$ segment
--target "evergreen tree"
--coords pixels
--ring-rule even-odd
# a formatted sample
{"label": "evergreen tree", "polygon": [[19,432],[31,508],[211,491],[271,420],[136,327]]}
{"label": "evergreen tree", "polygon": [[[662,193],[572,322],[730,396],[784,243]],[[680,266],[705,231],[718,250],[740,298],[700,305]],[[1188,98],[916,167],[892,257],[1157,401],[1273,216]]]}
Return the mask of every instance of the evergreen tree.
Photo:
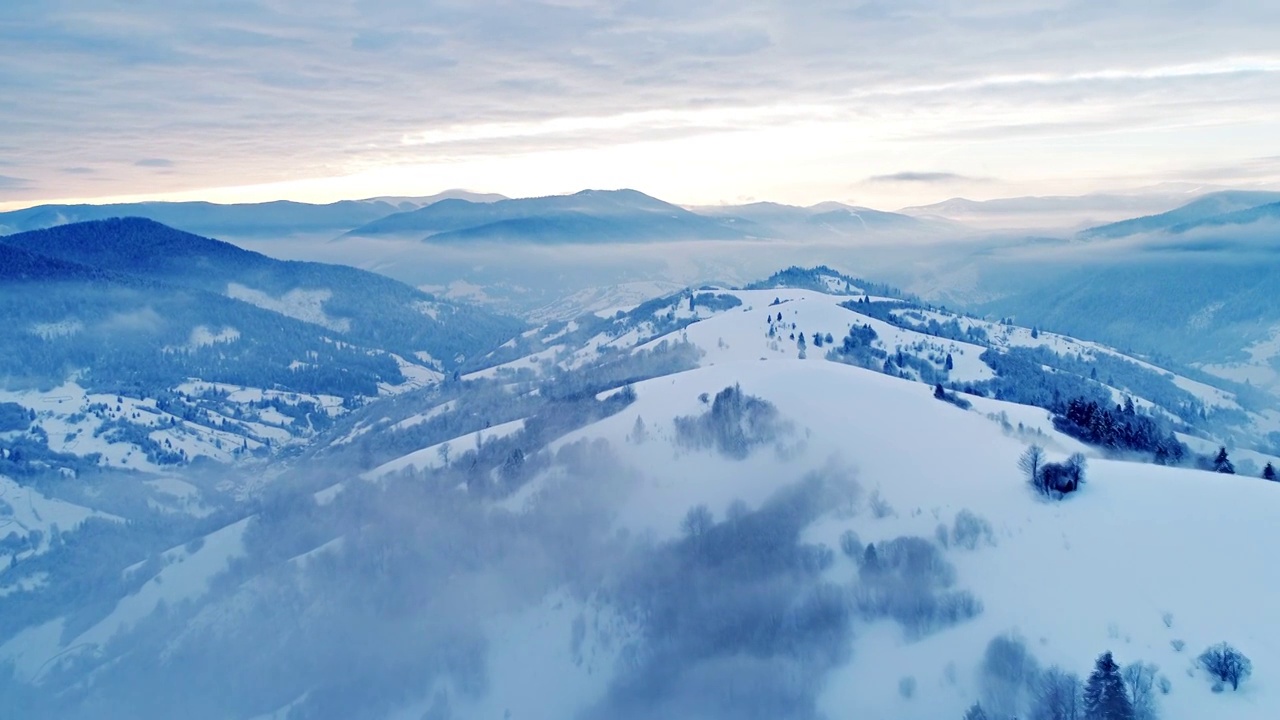
{"label": "evergreen tree", "polygon": [[647,441],[648,437],[647,427],[641,416],[638,415],[630,436],[633,443],[641,444]]}
{"label": "evergreen tree", "polygon": [[1277,473],[1272,463],[1268,461],[1263,471],[1262,477],[1267,480],[1272,481],[1277,481]]}
{"label": "evergreen tree", "polygon": [[880,566],[878,555],[874,543],[870,543],[865,548],[861,565],[862,572],[869,574],[874,574],[879,572]]}
{"label": "evergreen tree", "polygon": [[1118,666],[1114,660],[1110,651],[1100,655],[1085,686],[1083,697],[1084,720],[1134,720],[1134,710]]}
{"label": "evergreen tree", "polygon": [[1217,472],[1227,474],[1234,474],[1235,470],[1233,465],[1230,461],[1225,447],[1221,447],[1213,462],[1213,469]]}
{"label": "evergreen tree", "polygon": [[954,369],[953,358],[951,354],[952,353],[948,353],[945,360],[944,369],[949,372]]}

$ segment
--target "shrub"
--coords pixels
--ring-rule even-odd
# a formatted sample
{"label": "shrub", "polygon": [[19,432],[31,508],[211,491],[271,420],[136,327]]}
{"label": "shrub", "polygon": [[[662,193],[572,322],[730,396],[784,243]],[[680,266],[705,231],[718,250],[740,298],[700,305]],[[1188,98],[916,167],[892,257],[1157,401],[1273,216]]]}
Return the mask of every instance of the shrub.
{"label": "shrub", "polygon": [[1221,682],[1230,682],[1233,690],[1237,690],[1239,683],[1250,675],[1252,671],[1251,661],[1239,651],[1227,643],[1223,642],[1206,649],[1197,659],[1204,669]]}
{"label": "shrub", "polygon": [[847,530],[840,536],[840,543],[841,551],[849,558],[859,562],[865,549],[857,533],[852,530]]}
{"label": "shrub", "polygon": [[991,526],[985,519],[966,509],[962,509],[956,516],[951,535],[952,542],[955,546],[969,550],[974,550],[981,541],[989,545],[994,545],[994,538]]}

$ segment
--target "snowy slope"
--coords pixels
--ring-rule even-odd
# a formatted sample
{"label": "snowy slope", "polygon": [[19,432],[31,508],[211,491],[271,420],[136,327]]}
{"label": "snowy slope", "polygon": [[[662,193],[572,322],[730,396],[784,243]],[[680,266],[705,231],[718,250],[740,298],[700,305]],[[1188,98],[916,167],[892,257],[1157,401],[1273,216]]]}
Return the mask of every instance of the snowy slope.
{"label": "snowy slope", "polygon": [[[270,402],[252,422],[282,428],[302,401],[339,424],[317,435],[330,445],[299,465],[303,481],[259,514],[253,542],[245,543],[246,519],[135,565],[137,590],[102,604],[92,624],[72,625],[69,615],[18,630],[0,646],[0,662],[13,661],[17,679],[80,688],[130,662],[133,636],[154,637],[156,609],[181,607],[199,630],[161,638],[177,652],[200,654],[203,634],[243,635],[271,661],[301,634],[307,651],[337,658],[338,676],[297,681],[235,718],[327,717],[323,701],[359,673],[347,661],[410,670],[409,689],[366,717],[453,719],[596,719],[645,657],[641,621],[622,607],[617,581],[648,549],[685,538],[690,508],[703,504],[716,522],[764,507],[780,492],[809,476],[852,478],[859,489],[827,498],[801,539],[829,548],[832,561],[817,571],[852,604],[861,582],[858,563],[841,548],[846,531],[878,546],[902,537],[920,538],[955,567],[955,589],[970,592],[982,605],[976,615],[916,636],[897,623],[853,612],[847,657],[807,679],[822,718],[957,718],[984,693],[979,671],[984,649],[997,636],[1015,632],[1039,660],[1085,676],[1097,654],[1110,649],[1120,662],[1155,662],[1172,688],[1160,701],[1164,720],[1271,719],[1280,705],[1280,625],[1272,621],[1280,582],[1270,571],[1268,536],[1280,512],[1280,485],[1253,478],[1111,460],[1056,429],[1048,410],[961,392],[995,376],[980,356],[993,348],[1043,347],[1074,358],[1119,353],[1076,339],[918,308],[909,312],[980,331],[972,342],[943,338],[887,322],[843,295],[809,289],[705,287],[608,315],[586,316],[525,332],[463,378],[379,401],[346,418],[342,400],[191,382],[183,391],[245,408]],[[732,385],[776,408],[780,422],[744,459],[690,444],[687,418],[714,414],[711,398]],[[1084,489],[1059,502],[1031,493],[1016,463],[1029,442],[1041,444],[1055,462],[1077,451],[1089,456]],[[1254,675],[1238,691],[1215,694],[1193,658],[1209,644],[1229,640],[1253,659]],[[484,635],[461,676],[415,664],[437,649],[417,635],[438,625]],[[933,369],[899,363],[882,371],[833,361],[850,327],[874,329],[877,351],[912,355]],[[552,550],[593,505],[601,547],[573,547],[563,567]],[[204,512],[194,489],[178,472],[144,480],[192,515]],[[1212,407],[1244,414],[1239,399],[1220,389],[1177,376],[1167,379]],[[269,588],[268,605],[287,600],[284,628],[254,626],[252,596]],[[957,519],[971,513],[990,525],[971,549],[956,540]],[[968,410],[934,399],[930,371],[972,404]],[[567,485],[575,455],[602,443],[609,457],[585,454],[583,485]],[[371,623],[346,617],[385,599],[397,614]],[[208,592],[228,567],[247,578],[234,593]],[[107,413],[141,414],[151,406],[112,396]],[[1179,437],[1201,453],[1217,448],[1214,440],[1184,433]],[[1236,463],[1260,465],[1270,456],[1232,448]],[[716,591],[703,600],[731,611],[738,598]],[[606,556],[600,576],[580,571],[596,554]],[[454,462],[479,444],[494,456]],[[309,643],[321,627],[340,647]],[[79,409],[88,399],[65,391],[62,403]],[[367,587],[387,591],[387,597],[360,597]],[[404,488],[439,488],[439,494],[414,494]],[[676,347],[677,362],[655,350]],[[857,290],[827,283],[834,293]],[[350,590],[358,604],[341,605]]]}
{"label": "snowy slope", "polygon": [[24,631],[0,646],[0,661],[13,662],[19,678],[29,682],[39,682],[42,675],[62,663],[72,661],[81,654],[102,652],[109,641],[164,605],[197,600],[207,591],[211,578],[226,569],[229,561],[243,553],[242,537],[250,521],[245,519],[209,534],[200,544],[173,548],[159,555],[158,568],[141,564],[126,570],[126,574],[154,572],[137,591],[121,599],[108,614],[91,627],[73,638],[63,636],[64,619],[60,618]]}
{"label": "snowy slope", "polygon": [[[1086,674],[1095,655],[1110,648],[1121,662],[1154,661],[1173,683],[1172,695],[1163,698],[1163,717],[1174,720],[1210,717],[1271,718],[1280,702],[1280,626],[1271,621],[1278,580],[1266,571],[1270,549],[1262,542],[1280,509],[1280,486],[1251,479],[1092,458],[1085,490],[1059,504],[1038,500],[1025,487],[1015,464],[1024,444],[981,416],[936,401],[918,384],[847,366],[782,358],[731,361],[637,384],[638,401],[626,411],[560,440],[603,437],[644,477],[619,511],[619,528],[673,538],[688,507],[705,502],[718,519],[735,499],[754,507],[782,484],[832,464],[851,467],[865,492],[877,491],[894,513],[878,519],[863,505],[851,517],[835,511],[809,529],[809,539],[837,549],[840,532],[854,528],[866,543],[907,535],[930,537],[965,508],[991,521],[994,544],[971,551],[948,549],[962,585],[978,594],[986,609],[976,619],[913,642],[887,622],[857,627],[851,661],[828,678],[820,702],[829,717],[957,718],[978,696],[977,665],[988,640],[1007,631],[1021,634],[1041,661]],[[699,412],[698,395],[733,384],[770,401],[797,426],[793,438],[803,449],[798,455],[760,448],[745,462],[681,448],[673,442],[672,417]],[[573,608],[507,619],[495,655],[518,652],[525,665],[577,672],[556,685],[580,688],[581,708],[605,692],[610,672],[569,663],[563,619]],[[1252,657],[1256,676],[1237,693],[1213,694],[1202,672],[1191,669],[1193,654],[1227,638]],[[565,718],[572,702],[536,703],[520,673],[497,673],[489,697],[516,701],[511,718]],[[846,583],[857,574],[854,565],[840,556],[830,573],[833,580]],[[637,416],[645,420],[651,437],[642,444],[627,440]],[[919,689],[910,701],[899,696],[898,681],[913,676]],[[456,717],[489,717],[496,704],[482,703]],[[1017,415],[1020,407],[989,401],[987,410]],[[1187,642],[1181,653],[1170,645],[1176,638]]]}
{"label": "snowy slope", "polygon": [[0,565],[7,566],[15,553],[19,559],[48,551],[53,531],[63,532],[74,530],[79,524],[90,517],[120,520],[112,516],[61,500],[47,497],[35,489],[23,486],[8,477],[0,475],[0,539],[13,534],[20,538],[28,538],[20,551],[16,547],[0,550]]}

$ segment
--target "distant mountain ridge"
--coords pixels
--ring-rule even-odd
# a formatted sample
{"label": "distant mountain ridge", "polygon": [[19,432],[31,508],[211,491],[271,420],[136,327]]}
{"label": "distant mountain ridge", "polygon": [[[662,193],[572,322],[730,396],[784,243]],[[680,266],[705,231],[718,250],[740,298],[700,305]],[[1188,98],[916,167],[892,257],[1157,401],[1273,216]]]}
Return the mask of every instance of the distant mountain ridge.
{"label": "distant mountain ridge", "polygon": [[[1,244],[71,263],[253,301],[260,305],[293,302],[310,317],[331,319],[330,327],[346,327],[342,334],[355,342],[404,354],[425,351],[449,366],[455,356],[468,356],[489,341],[517,330],[521,323],[467,306],[437,301],[435,297],[387,277],[346,266],[278,260],[227,243],[176,230],[144,218],[124,218],[76,224],[2,237]],[[475,327],[474,335],[461,329],[465,327]],[[445,330],[452,323],[459,328]]]}
{"label": "distant mountain ridge", "polygon": [[834,239],[880,232],[908,232],[933,233],[943,230],[964,230],[959,223],[940,218],[917,217],[836,202],[826,202],[804,207],[768,202],[758,202],[744,205],[710,206],[694,207],[694,211],[713,217],[723,218],[736,226],[770,237],[793,237],[797,239]]}
{"label": "distant mountain ridge", "polygon": [[574,194],[504,200],[487,203],[478,203],[460,199],[447,199],[413,211],[395,214],[371,222],[348,232],[347,236],[417,235],[432,243],[491,240],[522,240],[540,242],[577,243],[603,241],[627,242],[672,239],[741,239],[749,235],[720,219],[708,218],[634,190],[585,190]]}
{"label": "distant mountain ridge", "polygon": [[1217,226],[1250,223],[1269,215],[1276,215],[1277,209],[1255,213],[1249,212],[1257,208],[1280,203],[1280,192],[1258,191],[1225,191],[1206,195],[1168,212],[1136,218],[1094,227],[1079,233],[1082,239],[1110,239],[1160,231],[1185,232],[1199,226]]}
{"label": "distant mountain ridge", "polygon": [[[308,366],[335,378],[320,383],[337,395],[338,376],[365,362],[356,356],[394,353],[431,371],[447,371],[467,357],[488,350],[524,327],[519,321],[465,305],[440,301],[424,292],[376,274],[344,266],[280,261],[218,241],[178,231],[147,219],[129,218],[74,224],[0,238],[1,281],[6,287],[2,304],[15,330],[7,357],[14,362],[10,377],[24,368],[43,368],[51,375],[40,382],[60,382],[69,369],[82,366],[92,373],[97,358],[129,356],[138,367],[183,366],[183,360],[166,354],[165,348],[185,347],[206,334],[222,334],[243,346],[234,355],[244,361],[275,367],[272,383],[287,385]],[[110,326],[128,320],[124,327],[143,331],[129,336],[128,345],[117,348]],[[388,360],[377,381],[393,384],[404,380],[396,362]],[[240,371],[227,368],[228,375],[190,373],[194,377],[231,383]],[[343,343],[362,349],[346,359],[335,358],[322,367],[320,357],[346,353]],[[74,328],[53,339],[40,327]],[[112,382],[111,373],[92,375],[96,381]],[[167,382],[182,378],[161,373]],[[360,394],[375,386],[365,381]]]}
{"label": "distant mountain ridge", "polygon": [[1031,230],[1042,231],[1066,228],[1089,228],[1111,220],[1120,221],[1161,212],[1178,206],[1197,196],[1204,189],[1158,186],[1143,192],[1119,193],[1094,193],[1076,196],[1031,196],[973,200],[965,198],[952,198],[938,203],[902,208],[899,213],[922,218],[944,218],[977,228],[992,230]]}
{"label": "distant mountain ridge", "polygon": [[448,190],[431,196],[421,197],[379,197],[319,204],[282,200],[258,203],[168,202],[150,202],[103,204],[43,205],[0,214],[0,235],[48,228],[66,224],[119,217],[144,217],[169,226],[201,235],[258,238],[299,234],[338,234],[385,216],[423,207],[442,200],[461,198],[476,202],[490,202],[504,198],[500,195],[478,193],[462,190]]}

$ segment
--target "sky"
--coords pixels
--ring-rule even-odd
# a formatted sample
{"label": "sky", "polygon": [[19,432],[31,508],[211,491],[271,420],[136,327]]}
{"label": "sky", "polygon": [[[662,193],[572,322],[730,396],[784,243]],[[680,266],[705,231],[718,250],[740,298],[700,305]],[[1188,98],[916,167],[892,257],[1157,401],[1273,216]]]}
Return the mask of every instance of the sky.
{"label": "sky", "polygon": [[522,196],[629,187],[687,205],[768,200],[804,204],[835,200],[889,209],[962,197],[1080,194],[1137,188],[1280,187],[1280,3],[1185,0],[1140,2],[1077,0],[805,0],[219,0],[4,0],[0,25],[0,211],[51,201],[189,199],[234,202],[429,195],[452,187]]}

